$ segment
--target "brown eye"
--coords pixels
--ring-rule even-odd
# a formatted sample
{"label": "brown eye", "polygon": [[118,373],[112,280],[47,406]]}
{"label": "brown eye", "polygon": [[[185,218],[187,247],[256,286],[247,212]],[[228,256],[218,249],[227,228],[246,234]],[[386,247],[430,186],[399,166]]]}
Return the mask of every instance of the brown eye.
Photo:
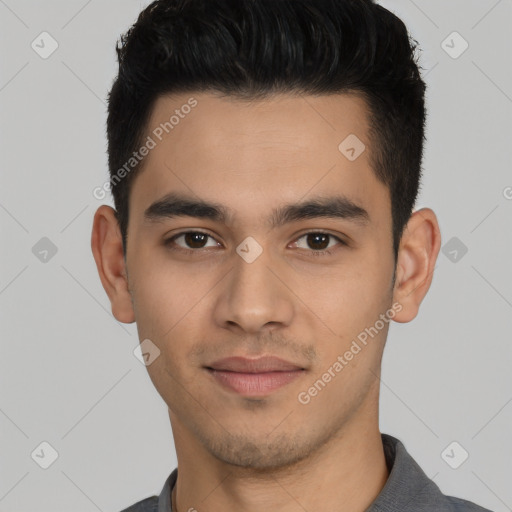
{"label": "brown eye", "polygon": [[194,232],[190,232],[192,233],[187,233],[182,236],[184,236],[184,240],[188,247],[193,248],[203,248],[207,240],[208,236],[202,233]]}
{"label": "brown eye", "polygon": [[307,235],[307,244],[312,248],[318,250],[324,250],[328,247],[329,243],[330,236],[322,233],[312,233]]}
{"label": "brown eye", "polygon": [[[209,247],[215,247],[219,245],[209,234],[197,231],[191,231],[178,234],[165,241],[164,243],[172,248],[172,246],[177,246],[182,249],[187,250],[201,249]],[[207,246],[208,239],[212,240],[213,245]],[[181,239],[184,241],[180,243],[177,242]]]}
{"label": "brown eye", "polygon": [[[303,235],[297,239],[296,244],[299,248],[307,249],[315,254],[315,255],[330,254],[329,249],[333,248],[337,242],[343,245],[348,245],[343,240],[329,233],[321,232],[311,232]],[[305,246],[299,243],[300,239],[305,239]]]}

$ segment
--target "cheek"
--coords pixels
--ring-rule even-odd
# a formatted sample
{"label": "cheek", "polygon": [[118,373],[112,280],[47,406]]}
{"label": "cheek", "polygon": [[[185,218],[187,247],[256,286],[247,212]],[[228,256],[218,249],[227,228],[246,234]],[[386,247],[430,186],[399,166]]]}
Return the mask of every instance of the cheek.
{"label": "cheek", "polygon": [[190,308],[195,294],[194,290],[180,272],[173,268],[169,262],[143,259],[139,257],[133,266],[134,270],[130,273],[130,277],[135,315],[138,328],[144,332],[144,336],[148,338],[161,338],[179,319],[183,317]]}
{"label": "cheek", "polygon": [[351,265],[343,266],[333,270],[324,281],[322,286],[313,291],[319,306],[332,318],[336,318],[344,325],[358,325],[371,318],[373,314],[379,314],[381,308],[386,304],[387,294],[387,271],[385,267],[374,259],[361,253],[360,257],[354,260]]}
{"label": "cheek", "polygon": [[134,270],[130,277],[132,282],[135,316],[140,340],[148,338],[160,347],[162,351],[172,352],[175,359],[180,359],[180,355],[186,348],[184,341],[192,339],[204,327],[205,317],[208,313],[207,308],[208,300],[219,278],[218,274],[207,268],[203,269],[189,263],[172,261],[166,256],[164,251],[156,250],[151,259],[145,259],[140,256],[133,266]]}
{"label": "cheek", "polygon": [[[311,311],[317,313],[316,323],[320,322],[329,328],[329,338],[335,333],[336,337],[324,346],[326,357],[335,360],[338,355],[342,354],[351,347],[352,342],[358,339],[371,342],[375,349],[366,350],[370,345],[364,347],[370,360],[378,356],[380,343],[376,340],[384,340],[387,333],[389,322],[383,325],[379,320],[381,314],[385,314],[390,309],[392,296],[390,286],[392,275],[392,262],[384,262],[377,257],[377,250],[373,253],[369,251],[364,253],[361,251],[357,258],[353,259],[350,265],[333,268],[326,279],[319,280],[316,287],[311,287],[307,303]],[[377,333],[372,329],[378,320]],[[357,356],[361,363],[367,358]],[[350,366],[357,366],[357,361]]]}

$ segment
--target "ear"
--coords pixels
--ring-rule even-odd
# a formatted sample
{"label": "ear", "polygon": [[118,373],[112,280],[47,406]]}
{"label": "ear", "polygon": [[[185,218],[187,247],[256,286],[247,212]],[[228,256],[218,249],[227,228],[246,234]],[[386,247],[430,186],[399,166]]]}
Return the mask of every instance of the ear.
{"label": "ear", "polygon": [[136,321],[127,280],[126,265],[123,253],[122,238],[115,212],[110,206],[102,205],[97,210],[94,217],[91,241],[91,246],[101,282],[111,302],[112,313],[119,322],[130,323]]}
{"label": "ear", "polygon": [[416,317],[421,303],[431,285],[435,265],[441,244],[441,234],[435,213],[430,208],[424,208],[412,214],[404,230],[400,244],[397,260],[397,275],[393,293],[393,301],[401,304],[402,308],[392,319],[401,323],[409,322]]}

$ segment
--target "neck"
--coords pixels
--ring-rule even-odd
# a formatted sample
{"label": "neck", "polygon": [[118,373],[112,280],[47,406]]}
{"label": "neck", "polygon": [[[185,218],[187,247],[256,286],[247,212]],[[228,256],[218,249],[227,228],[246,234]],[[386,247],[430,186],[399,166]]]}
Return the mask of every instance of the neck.
{"label": "neck", "polygon": [[292,512],[317,509],[320,502],[323,509],[344,512],[364,512],[376,498],[384,486],[389,475],[385,459],[381,436],[376,421],[372,428],[368,425],[349,425],[309,457],[289,467],[264,471],[238,467],[222,462],[210,455],[191,433],[170,413],[178,461],[178,477],[175,488],[176,501],[172,512],[198,510],[202,512],[241,510],[249,512],[267,512],[272,509],[281,512]]}

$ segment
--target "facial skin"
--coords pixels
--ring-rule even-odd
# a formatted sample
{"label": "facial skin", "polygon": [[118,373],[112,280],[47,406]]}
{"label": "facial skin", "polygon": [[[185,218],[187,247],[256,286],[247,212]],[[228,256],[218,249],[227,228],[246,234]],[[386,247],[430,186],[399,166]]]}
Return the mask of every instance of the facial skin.
{"label": "facial skin", "polygon": [[[301,511],[314,509],[364,511],[382,490],[388,476],[378,425],[379,368],[389,325],[388,321],[368,342],[306,405],[298,400],[299,393],[306,391],[350,348],[353,341],[396,304],[394,322],[409,322],[414,318],[429,287],[440,246],[440,233],[435,213],[427,207],[413,213],[401,241],[394,288],[391,207],[388,189],[375,178],[369,160],[373,142],[369,139],[366,103],[355,95],[319,96],[279,96],[249,104],[207,93],[161,97],[154,105],[147,136],[193,96],[199,104],[144,158],[144,169],[134,180],[129,199],[130,211],[126,262],[123,257],[120,233],[111,207],[101,206],[95,214],[92,238],[93,253],[116,320],[127,323],[136,321],[140,340],[150,339],[162,352],[147,368],[155,387],[168,406],[178,460],[177,504],[179,510]],[[221,387],[205,368],[214,361],[229,356],[255,357],[271,354],[305,368],[295,380],[265,396],[248,397]],[[342,195],[368,212],[368,223],[348,218],[303,218],[271,229],[269,222],[273,210],[286,205]],[[226,207],[231,214],[224,221],[192,217],[144,219],[144,211],[171,192]],[[358,136],[367,148],[355,161],[349,161],[337,147],[350,133]],[[262,247],[262,253],[249,264],[235,250],[249,236]],[[181,237],[168,246],[164,242],[177,234],[203,231],[210,237]],[[309,232],[331,234],[326,239],[304,236]],[[330,255],[314,255],[326,247],[332,251]]]}

